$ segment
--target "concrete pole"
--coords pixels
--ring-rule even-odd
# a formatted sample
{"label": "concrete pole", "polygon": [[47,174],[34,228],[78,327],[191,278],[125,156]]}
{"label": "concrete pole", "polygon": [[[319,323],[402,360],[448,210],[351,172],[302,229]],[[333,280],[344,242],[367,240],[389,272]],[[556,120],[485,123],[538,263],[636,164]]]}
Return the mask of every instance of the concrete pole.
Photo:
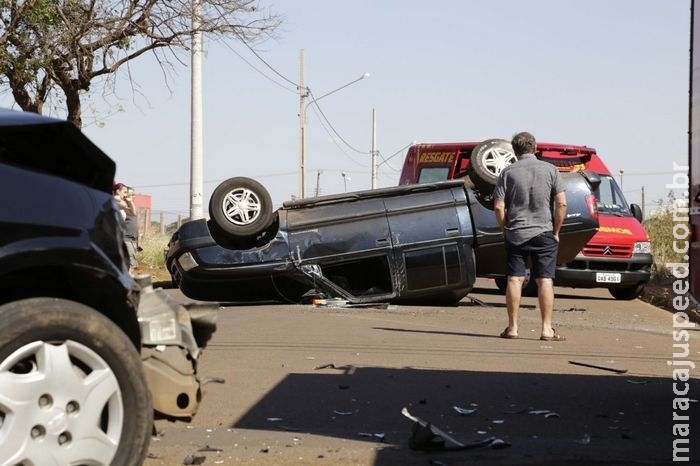
{"label": "concrete pole", "polygon": [[[190,195],[190,219],[203,218],[202,198],[203,186],[203,154],[202,131],[202,66],[201,62],[202,48],[202,32],[195,32],[192,37],[191,64],[191,142]],[[200,18],[201,10],[199,0],[193,0],[193,8],[192,27],[195,31],[199,29],[201,23]]]}
{"label": "concrete pole", "polygon": [[371,160],[372,168],[371,189],[376,189],[377,185],[377,152],[376,125],[376,109],[373,109],[372,114],[372,147]]}
{"label": "concrete pole", "polygon": [[305,100],[308,95],[308,90],[305,85],[304,49],[301,49],[300,58],[300,82],[299,86],[300,100],[300,108],[299,112],[300,124],[300,165],[299,167],[300,185],[299,191],[301,199],[305,197],[305,140],[306,118],[306,105]]}

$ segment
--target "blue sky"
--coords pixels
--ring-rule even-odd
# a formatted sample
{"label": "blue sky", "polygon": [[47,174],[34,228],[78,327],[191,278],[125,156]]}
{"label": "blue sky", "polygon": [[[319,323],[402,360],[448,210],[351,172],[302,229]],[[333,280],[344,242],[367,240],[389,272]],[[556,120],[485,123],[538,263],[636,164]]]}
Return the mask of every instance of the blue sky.
{"label": "blue sky", "polygon": [[[257,45],[258,53],[270,67],[295,84],[300,80],[300,49],[305,51],[306,85],[318,97],[368,73],[372,75],[317,102],[334,128],[352,148],[337,139],[310,106],[307,114],[306,195],[343,192],[345,171],[347,191],[371,188],[370,150],[373,108],[377,113],[377,142],[382,157],[388,160],[379,166],[378,187],[396,185],[406,146],[412,142],[478,141],[495,137],[508,138],[517,131],[527,130],[543,141],[594,146],[615,174],[624,169],[623,188],[629,201],[641,204],[641,191],[644,186],[647,211],[668,192],[673,162],[684,163],[687,157],[690,1],[676,0],[530,0],[438,0],[431,2],[408,0],[265,0],[260,4],[285,18],[276,38]],[[299,193],[299,91],[277,75],[240,43],[219,44],[206,38],[203,77],[204,135],[204,210],[216,184],[232,176],[248,176],[260,180],[270,191],[276,206]],[[189,215],[189,131],[190,73],[187,60],[165,87],[161,70],[153,61],[141,60],[129,69],[139,90],[133,93],[123,73],[117,82],[120,111],[83,130],[118,163],[117,179],[152,197],[154,211]],[[102,111],[108,105],[98,91],[84,105]]]}

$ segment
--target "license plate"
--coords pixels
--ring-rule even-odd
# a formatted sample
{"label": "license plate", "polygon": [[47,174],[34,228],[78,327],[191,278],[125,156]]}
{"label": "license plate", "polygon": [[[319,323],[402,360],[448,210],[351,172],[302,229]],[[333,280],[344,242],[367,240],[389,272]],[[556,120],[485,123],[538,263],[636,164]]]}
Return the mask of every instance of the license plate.
{"label": "license plate", "polygon": [[596,282],[601,283],[621,283],[621,273],[596,273]]}

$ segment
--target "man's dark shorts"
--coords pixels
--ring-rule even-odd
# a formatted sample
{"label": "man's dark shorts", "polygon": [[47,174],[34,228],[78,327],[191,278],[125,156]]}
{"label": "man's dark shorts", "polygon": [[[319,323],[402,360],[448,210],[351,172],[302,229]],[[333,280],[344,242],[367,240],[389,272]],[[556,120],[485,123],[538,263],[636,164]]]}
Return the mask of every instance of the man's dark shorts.
{"label": "man's dark shorts", "polygon": [[556,261],[558,249],[558,243],[554,237],[553,232],[549,231],[532,238],[524,243],[517,246],[505,241],[507,258],[506,273],[509,276],[525,276],[528,268],[528,258],[531,258],[532,267],[531,274],[534,278],[555,278]]}

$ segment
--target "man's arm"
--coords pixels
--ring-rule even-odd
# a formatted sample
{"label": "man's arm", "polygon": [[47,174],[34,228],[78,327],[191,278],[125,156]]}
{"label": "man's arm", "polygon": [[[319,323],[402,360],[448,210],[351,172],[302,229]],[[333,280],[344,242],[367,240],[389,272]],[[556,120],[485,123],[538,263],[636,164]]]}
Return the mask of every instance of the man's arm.
{"label": "man's arm", "polygon": [[553,222],[553,232],[555,237],[559,242],[559,232],[565,218],[566,217],[567,207],[566,193],[563,191],[556,194],[554,199],[555,207]]}
{"label": "man's arm", "polygon": [[498,223],[501,229],[502,234],[505,228],[505,203],[503,199],[494,199],[494,212]]}

